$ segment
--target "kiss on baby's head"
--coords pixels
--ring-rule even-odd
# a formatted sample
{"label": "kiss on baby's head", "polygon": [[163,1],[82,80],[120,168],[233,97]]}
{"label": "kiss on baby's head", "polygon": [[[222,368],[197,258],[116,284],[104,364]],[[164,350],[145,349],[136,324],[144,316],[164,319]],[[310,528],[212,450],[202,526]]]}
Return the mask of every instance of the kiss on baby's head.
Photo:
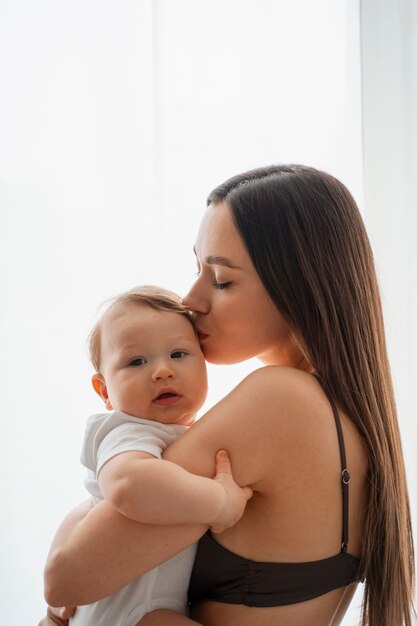
{"label": "kiss on baby's head", "polygon": [[204,402],[207,391],[206,366],[190,312],[182,305],[180,297],[169,291],[155,286],[141,286],[124,293],[114,299],[92,330],[89,344],[91,361],[96,371],[92,378],[93,387],[103,400],[107,409],[122,411],[130,415],[163,422],[189,425],[194,421],[196,412]]}
{"label": "kiss on baby's head", "polygon": [[101,317],[94,326],[89,336],[89,351],[91,361],[97,373],[100,373],[101,341],[102,326],[108,316],[115,312],[119,308],[134,304],[146,306],[156,310],[170,312],[175,312],[186,317],[193,326],[194,324],[193,319],[190,312],[182,303],[181,297],[171,291],[157,286],[149,285],[145,285],[135,287],[108,301],[109,306]]}

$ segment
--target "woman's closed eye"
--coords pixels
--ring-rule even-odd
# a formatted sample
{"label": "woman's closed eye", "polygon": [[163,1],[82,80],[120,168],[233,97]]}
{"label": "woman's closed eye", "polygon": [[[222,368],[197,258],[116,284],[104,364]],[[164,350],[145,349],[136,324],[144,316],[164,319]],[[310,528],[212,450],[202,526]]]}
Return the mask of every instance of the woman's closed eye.
{"label": "woman's closed eye", "polygon": [[[214,275],[211,283],[213,287],[220,290],[225,289],[229,287],[233,281],[217,281]],[[199,267],[195,273],[195,275],[198,279],[201,275],[201,271]]]}
{"label": "woman's closed eye", "polygon": [[215,289],[220,289],[218,290],[227,289],[232,283],[232,281],[220,282],[215,281],[217,280],[213,280],[212,285]]}
{"label": "woman's closed eye", "polygon": [[147,362],[145,358],[143,357],[138,357],[134,359],[133,359],[129,362],[129,366],[137,367],[143,365]]}

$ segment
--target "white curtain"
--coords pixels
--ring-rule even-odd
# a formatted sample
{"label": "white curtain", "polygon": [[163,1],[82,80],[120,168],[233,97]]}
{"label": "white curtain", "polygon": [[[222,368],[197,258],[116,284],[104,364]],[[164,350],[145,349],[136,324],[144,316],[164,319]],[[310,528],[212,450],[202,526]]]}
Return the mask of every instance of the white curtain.
{"label": "white curtain", "polygon": [[417,439],[416,403],[415,392],[417,377],[416,355],[417,351],[417,249],[416,245],[417,231],[417,4],[412,0],[361,0],[362,95],[365,215],[375,255],[382,293],[388,344],[396,394],[404,450],[408,471],[408,480],[415,528],[417,513],[417,464],[415,451]]}
{"label": "white curtain", "polygon": [[[0,520],[0,589],[0,622],[10,626],[35,623],[45,610],[42,598],[42,569],[51,537],[66,511],[84,497],[83,472],[78,459],[85,417],[101,408],[89,385],[90,369],[84,343],[101,301],[138,283],[160,283],[183,294],[193,279],[194,261],[191,249],[208,191],[227,177],[251,167],[276,162],[303,162],[328,170],[343,180],[363,207],[360,0],[210,0],[76,0],[58,3],[54,0],[0,0],[0,263],[1,309],[0,389],[2,402],[0,469],[3,491]],[[255,363],[229,368],[210,368],[210,404],[226,393]],[[391,230],[377,234],[368,184],[366,210],[379,264],[393,245]],[[357,624],[358,597],[344,623]],[[401,257],[412,227],[401,230]],[[406,440],[411,432],[411,418],[402,418]],[[396,380],[404,376],[394,361]],[[362,31],[362,49],[367,39]]]}

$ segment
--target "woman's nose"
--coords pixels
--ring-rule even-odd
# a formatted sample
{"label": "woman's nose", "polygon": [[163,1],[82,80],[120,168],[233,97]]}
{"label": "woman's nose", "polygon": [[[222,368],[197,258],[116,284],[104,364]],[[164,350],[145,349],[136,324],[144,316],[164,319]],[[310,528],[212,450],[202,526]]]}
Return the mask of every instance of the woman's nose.
{"label": "woman's nose", "polygon": [[208,299],[203,294],[201,286],[197,279],[194,283],[189,291],[185,296],[182,301],[185,307],[186,307],[192,312],[204,314],[209,312],[210,306]]}
{"label": "woman's nose", "polygon": [[175,370],[168,361],[164,360],[157,363],[154,368],[152,374],[152,380],[155,381],[166,379],[174,378],[175,374]]}

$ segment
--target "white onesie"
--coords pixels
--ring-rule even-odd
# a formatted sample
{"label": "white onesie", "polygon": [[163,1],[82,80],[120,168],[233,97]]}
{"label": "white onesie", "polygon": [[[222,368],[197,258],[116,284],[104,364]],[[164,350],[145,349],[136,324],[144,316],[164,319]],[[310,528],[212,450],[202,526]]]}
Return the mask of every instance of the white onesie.
{"label": "white onesie", "polygon": [[[193,544],[158,567],[148,572],[114,594],[91,604],[78,607],[75,615],[70,621],[71,626],[135,626],[145,614],[156,609],[169,609],[183,614],[187,614],[187,591],[197,545]],[[109,413],[93,415],[87,421],[81,456],[81,462],[87,467],[88,471],[85,483],[94,503],[100,502],[103,498],[97,478],[100,470],[107,461],[119,453],[130,451],[143,451],[160,458],[164,449],[186,430],[187,426],[164,424],[150,420],[134,417],[118,411]]]}

